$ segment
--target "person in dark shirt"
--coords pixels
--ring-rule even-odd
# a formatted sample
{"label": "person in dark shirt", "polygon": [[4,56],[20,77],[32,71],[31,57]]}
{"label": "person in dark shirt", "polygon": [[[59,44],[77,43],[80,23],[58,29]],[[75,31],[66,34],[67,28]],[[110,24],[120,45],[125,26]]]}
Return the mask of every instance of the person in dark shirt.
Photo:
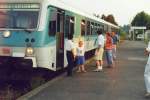
{"label": "person in dark shirt", "polygon": [[116,32],[112,32],[112,35],[111,33],[113,42],[112,48],[113,60],[116,60],[116,50],[118,41],[118,37],[117,34],[114,33]]}

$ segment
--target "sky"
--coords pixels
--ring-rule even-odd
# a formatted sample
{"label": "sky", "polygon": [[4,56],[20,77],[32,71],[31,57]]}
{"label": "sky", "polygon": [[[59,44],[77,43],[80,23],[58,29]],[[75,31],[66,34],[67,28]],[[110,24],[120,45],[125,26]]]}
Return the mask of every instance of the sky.
{"label": "sky", "polygon": [[133,19],[137,13],[141,12],[142,11],[146,12],[146,13],[150,14],[150,0],[60,0],[72,6],[73,7],[74,7],[81,10],[82,11],[92,14],[95,13],[100,15],[105,14],[107,16],[109,14],[113,14],[113,16],[114,16],[117,23],[122,26],[125,25],[130,24]]}

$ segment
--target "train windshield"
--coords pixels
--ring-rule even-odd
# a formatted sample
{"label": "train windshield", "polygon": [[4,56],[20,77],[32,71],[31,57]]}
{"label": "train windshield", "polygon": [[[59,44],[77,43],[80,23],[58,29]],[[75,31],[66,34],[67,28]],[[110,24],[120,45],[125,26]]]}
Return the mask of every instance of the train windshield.
{"label": "train windshield", "polygon": [[[3,4],[3,6],[0,5],[0,28],[15,29],[33,29],[37,28],[38,20],[39,13],[39,9],[35,8],[37,9],[23,8],[11,8],[11,6],[10,4],[9,6],[7,4],[6,8]],[[22,7],[20,6],[16,5],[18,6],[17,7]],[[4,7],[3,10],[1,7]],[[28,7],[27,5],[24,7]],[[8,9],[7,6],[10,7]],[[12,6],[12,7],[16,7],[15,6]]]}

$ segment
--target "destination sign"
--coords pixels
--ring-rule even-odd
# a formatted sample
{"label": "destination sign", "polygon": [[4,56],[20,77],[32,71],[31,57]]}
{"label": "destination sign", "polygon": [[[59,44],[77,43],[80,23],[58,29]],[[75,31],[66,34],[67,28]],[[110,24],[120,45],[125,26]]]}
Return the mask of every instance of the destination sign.
{"label": "destination sign", "polygon": [[0,4],[0,9],[39,9],[40,8],[40,4],[35,3],[37,4],[33,3],[2,3],[4,4]]}

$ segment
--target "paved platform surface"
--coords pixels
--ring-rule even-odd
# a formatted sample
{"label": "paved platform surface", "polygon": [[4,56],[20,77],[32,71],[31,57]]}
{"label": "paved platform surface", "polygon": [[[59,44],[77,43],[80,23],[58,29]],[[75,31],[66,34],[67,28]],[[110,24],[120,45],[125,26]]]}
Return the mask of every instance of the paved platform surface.
{"label": "paved platform surface", "polygon": [[26,100],[145,100],[144,96],[145,90],[144,77],[143,77],[145,65],[148,58],[144,56],[143,51],[146,46],[143,42],[139,41],[126,41],[122,43],[119,46],[117,53],[117,59],[115,68],[106,68],[106,64],[104,64],[104,68],[103,72],[94,72],[91,70],[95,69],[95,63],[96,62],[92,61],[86,65],[87,71],[89,72],[85,73],[74,73],[73,77],[66,77],[64,76],[56,81],[55,81],[46,87],[45,89],[41,90],[37,93],[31,97],[30,97]]}

